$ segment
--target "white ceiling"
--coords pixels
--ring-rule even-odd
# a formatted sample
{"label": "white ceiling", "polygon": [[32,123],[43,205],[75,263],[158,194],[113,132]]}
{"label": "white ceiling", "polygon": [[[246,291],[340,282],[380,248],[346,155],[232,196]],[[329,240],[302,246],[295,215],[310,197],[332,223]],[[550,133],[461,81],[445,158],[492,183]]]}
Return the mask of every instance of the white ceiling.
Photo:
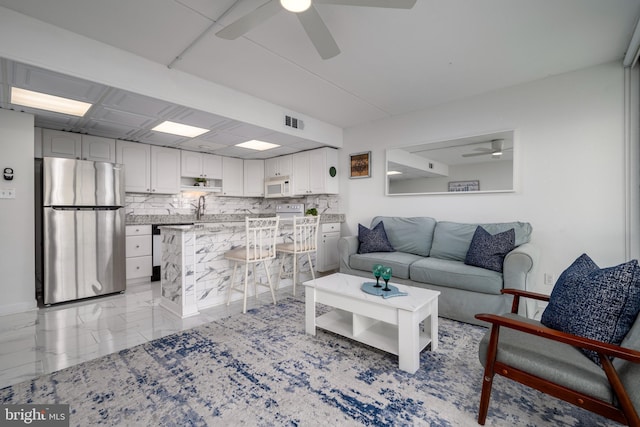
{"label": "white ceiling", "polygon": [[[318,4],[316,7],[342,51],[338,56],[324,61],[319,57],[295,16],[284,10],[237,40],[225,40],[215,36],[215,32],[267,0],[0,0],[0,5],[68,30],[131,52],[151,60],[249,94],[292,110],[343,128],[406,113],[501,88],[622,58],[640,15],[640,0],[419,0],[412,10],[403,10]],[[148,117],[158,117],[140,110],[130,113]],[[202,35],[188,51],[182,52]],[[219,19],[231,7],[230,13]]]}

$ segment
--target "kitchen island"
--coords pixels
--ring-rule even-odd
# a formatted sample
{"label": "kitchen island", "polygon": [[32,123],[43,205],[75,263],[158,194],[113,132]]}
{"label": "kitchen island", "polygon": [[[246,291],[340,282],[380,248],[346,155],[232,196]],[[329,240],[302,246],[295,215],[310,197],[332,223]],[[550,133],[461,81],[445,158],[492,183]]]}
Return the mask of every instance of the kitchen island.
{"label": "kitchen island", "polygon": [[[245,222],[206,223],[184,226],[162,226],[161,300],[159,304],[182,318],[198,314],[201,309],[226,303],[227,293],[233,270],[233,263],[224,258],[224,253],[231,249],[245,244]],[[286,241],[291,239],[293,228],[291,221],[281,220],[279,228],[279,241]],[[281,260],[277,258],[270,264],[270,272],[274,285],[276,285]],[[267,282],[262,268],[255,268],[257,281]],[[301,271],[308,271],[309,267],[306,258],[301,258],[302,264]],[[248,286],[249,297],[253,296],[253,286]],[[291,265],[285,264],[285,272],[291,271]],[[236,294],[234,299],[242,297]]]}

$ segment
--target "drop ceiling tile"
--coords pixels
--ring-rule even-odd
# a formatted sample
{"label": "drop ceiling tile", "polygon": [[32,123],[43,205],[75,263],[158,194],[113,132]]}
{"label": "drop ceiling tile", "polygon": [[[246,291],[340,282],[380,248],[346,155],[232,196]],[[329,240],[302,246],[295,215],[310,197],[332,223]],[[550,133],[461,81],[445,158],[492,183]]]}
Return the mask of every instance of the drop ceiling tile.
{"label": "drop ceiling tile", "polygon": [[87,133],[92,134],[95,132],[100,132],[100,136],[110,136],[111,138],[126,139],[134,138],[139,129],[128,126],[125,124],[96,120],[88,120],[83,126],[83,128]]}
{"label": "drop ceiling tile", "polygon": [[202,150],[207,151],[211,151],[227,147],[229,144],[221,144],[203,140],[199,138],[200,139],[194,139],[186,141],[180,143],[180,148],[190,149],[196,151]]}
{"label": "drop ceiling tile", "polygon": [[175,146],[181,142],[185,141],[187,138],[175,135],[160,132],[148,131],[139,137],[140,142],[150,143],[154,144]]}
{"label": "drop ceiling tile", "polygon": [[196,110],[185,109],[185,110],[171,116],[169,119],[176,122],[208,129],[214,129],[218,126],[231,121],[224,117]]}
{"label": "drop ceiling tile", "polygon": [[227,145],[234,145],[245,141],[248,139],[225,133],[219,132],[221,133],[210,132],[210,133],[203,135],[199,139],[210,142]]}
{"label": "drop ceiling tile", "polygon": [[9,83],[14,86],[26,89],[69,98],[85,102],[94,103],[98,101],[107,91],[107,87],[99,84],[35,67],[27,66],[17,62],[13,62],[9,69]]}
{"label": "drop ceiling tile", "polygon": [[264,135],[267,135],[274,132],[271,130],[267,129],[253,125],[239,122],[230,123],[222,128],[216,128],[216,130],[226,133],[241,137],[253,139],[255,138],[259,138]]}
{"label": "drop ceiling tile", "polygon": [[107,95],[101,104],[112,109],[130,113],[139,114],[157,119],[162,119],[173,114],[178,110],[183,108],[171,103],[141,95],[121,90],[114,89]]}
{"label": "drop ceiling tile", "polygon": [[97,107],[91,111],[91,117],[96,120],[106,122],[116,123],[123,126],[127,126],[139,129],[148,129],[157,122],[157,119],[142,115],[120,110],[116,110],[111,108],[101,107]]}

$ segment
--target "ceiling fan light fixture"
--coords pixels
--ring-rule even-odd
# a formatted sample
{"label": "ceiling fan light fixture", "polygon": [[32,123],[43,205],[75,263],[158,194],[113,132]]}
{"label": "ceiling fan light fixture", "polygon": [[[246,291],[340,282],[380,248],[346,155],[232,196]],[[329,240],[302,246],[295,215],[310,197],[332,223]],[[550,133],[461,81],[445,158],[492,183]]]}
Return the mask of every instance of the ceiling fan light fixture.
{"label": "ceiling fan light fixture", "polygon": [[311,0],[280,0],[282,7],[291,12],[298,13],[306,11],[311,5]]}

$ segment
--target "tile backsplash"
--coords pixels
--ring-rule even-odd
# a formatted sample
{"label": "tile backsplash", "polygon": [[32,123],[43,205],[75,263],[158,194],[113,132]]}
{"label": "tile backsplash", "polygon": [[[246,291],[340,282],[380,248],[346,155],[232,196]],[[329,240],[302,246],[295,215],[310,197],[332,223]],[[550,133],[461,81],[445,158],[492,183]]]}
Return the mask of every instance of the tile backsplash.
{"label": "tile backsplash", "polygon": [[[297,198],[279,199],[271,199],[244,197],[227,197],[218,195],[214,193],[205,193],[205,214],[252,214],[275,213],[275,205],[281,203],[304,203],[306,209],[315,207],[319,214],[341,214],[340,195],[316,195]],[[189,215],[195,213],[199,196],[203,193],[193,192],[184,192],[173,195],[161,195],[138,193],[127,193],[125,200],[125,211],[127,215]]]}

